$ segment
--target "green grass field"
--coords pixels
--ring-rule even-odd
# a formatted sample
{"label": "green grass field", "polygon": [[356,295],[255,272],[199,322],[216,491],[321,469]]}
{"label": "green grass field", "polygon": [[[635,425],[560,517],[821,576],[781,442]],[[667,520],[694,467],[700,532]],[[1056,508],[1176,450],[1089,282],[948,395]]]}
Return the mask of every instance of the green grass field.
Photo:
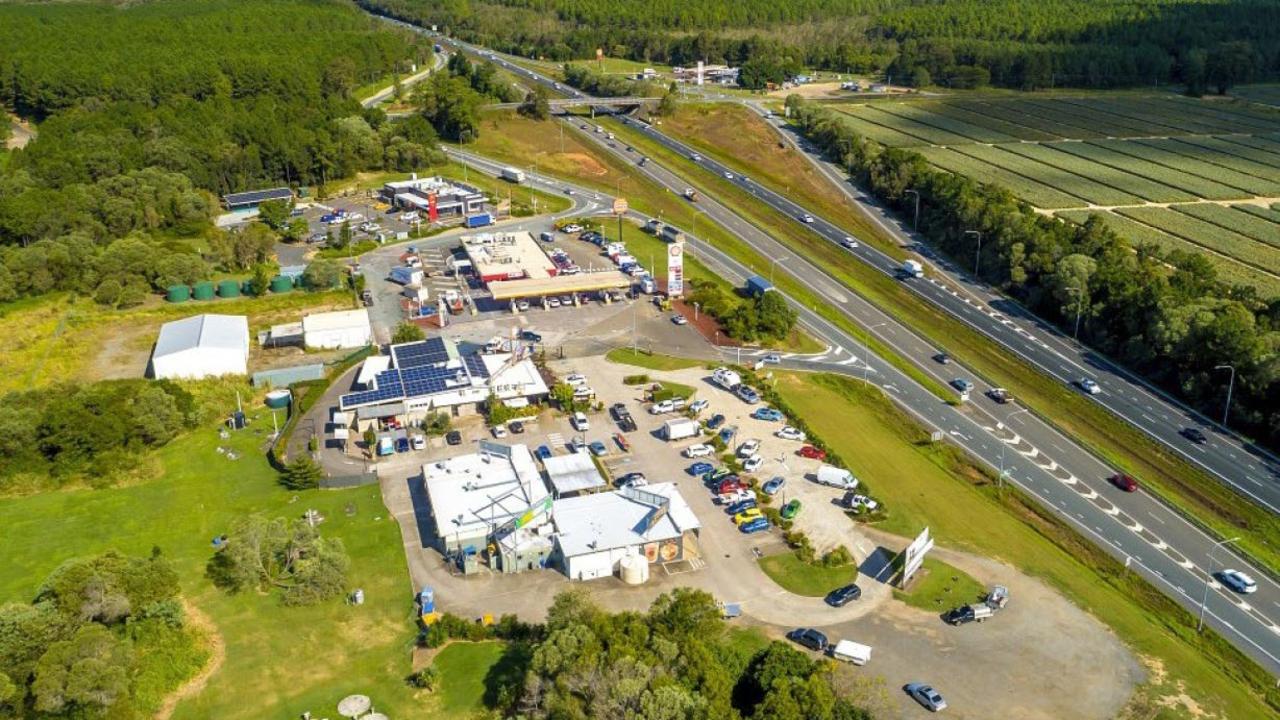
{"label": "green grass field", "polygon": [[962,571],[932,557],[927,557],[917,575],[913,576],[910,588],[906,591],[894,590],[894,597],[913,607],[931,612],[942,612],[960,605],[968,604],[980,601],[985,595],[986,589],[981,583]]}
{"label": "green grass field", "polygon": [[453,718],[468,718],[484,706],[488,677],[491,670],[499,665],[507,646],[501,642],[453,642],[446,646],[435,656],[434,663],[440,671],[440,685],[436,693],[439,699],[439,713],[431,717]]}
{"label": "green grass field", "polygon": [[786,590],[795,594],[810,597],[823,597],[832,590],[855,581],[858,575],[856,565],[851,563],[847,565],[829,568],[816,564],[809,564],[799,559],[794,552],[784,552],[779,554],[766,556],[759,560],[760,567],[773,581]]}
{"label": "green grass field", "polygon": [[660,371],[670,371],[684,369],[701,365],[699,361],[642,351],[634,351],[630,348],[619,348],[609,351],[605,357],[612,362],[633,365],[638,367]]}

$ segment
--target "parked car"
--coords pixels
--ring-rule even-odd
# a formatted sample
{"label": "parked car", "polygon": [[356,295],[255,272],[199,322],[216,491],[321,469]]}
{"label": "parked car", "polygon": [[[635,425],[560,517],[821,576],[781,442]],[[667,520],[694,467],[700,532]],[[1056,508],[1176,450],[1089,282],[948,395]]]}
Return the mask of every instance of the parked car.
{"label": "parked car", "polygon": [[1083,378],[1078,381],[1078,385],[1086,394],[1095,395],[1101,392],[1101,388],[1097,382],[1089,378]]}
{"label": "parked car", "polygon": [[715,468],[711,463],[703,462],[698,462],[691,465],[687,470],[691,476],[702,476],[711,471]]}
{"label": "parked car", "polygon": [[726,418],[723,414],[717,414],[708,420],[706,424],[708,429],[715,430],[721,426],[725,422]]}
{"label": "parked car", "polygon": [[759,452],[760,446],[760,441],[756,439],[748,439],[739,445],[737,449],[737,455],[740,457],[747,457],[755,455]]}
{"label": "parked car", "polygon": [[739,385],[736,391],[737,396],[745,402],[749,404],[753,404],[759,402],[760,398],[758,392],[752,388],[746,385]]}
{"label": "parked car", "polygon": [[586,432],[589,428],[589,421],[586,415],[580,411],[574,413],[571,419],[572,426],[579,432]]}
{"label": "parked car", "polygon": [[683,453],[687,458],[708,457],[714,455],[714,448],[706,444],[700,443],[686,447]]}
{"label": "parked car", "polygon": [[785,484],[785,478],[781,476],[777,476],[762,484],[762,491],[768,495],[775,495]]}
{"label": "parked car", "polygon": [[851,492],[847,492],[841,501],[841,505],[847,509],[857,511],[864,509],[871,511],[876,510],[879,506],[878,502],[868,496]]}
{"label": "parked car", "polygon": [[614,418],[616,420],[621,420],[625,417],[629,416],[629,412],[624,404],[620,402],[613,404],[610,408],[610,413]]}
{"label": "parked car", "polygon": [[851,601],[859,599],[861,595],[861,588],[855,584],[850,584],[845,586],[832,590],[824,599],[827,604],[833,607],[842,607]]}
{"label": "parked car", "polygon": [[587,380],[586,376],[579,373],[572,373],[565,378],[564,382],[571,386],[576,387],[587,384]]}
{"label": "parked car", "polygon": [[634,472],[623,475],[615,481],[618,488],[627,488],[642,487],[648,484],[646,479],[642,472]]}
{"label": "parked car", "polygon": [[731,515],[736,515],[750,509],[758,507],[756,499],[749,498],[731,504],[726,508],[726,512]]}
{"label": "parked car", "polygon": [[597,456],[597,457],[606,455],[608,452],[607,446],[601,441],[592,441],[588,446],[593,455]]}
{"label": "parked car", "polygon": [[734,474],[727,467],[719,467],[703,475],[702,478],[703,482],[709,484],[718,482]]}
{"label": "parked car", "polygon": [[726,426],[720,430],[718,435],[722,442],[728,444],[737,433],[737,426]]}
{"label": "parked car", "polygon": [[397,438],[395,448],[396,452],[408,452],[410,449],[410,444],[407,437],[400,438]]}
{"label": "parked car", "polygon": [[1126,492],[1133,492],[1137,490],[1138,486],[1136,480],[1127,474],[1118,473],[1110,476],[1110,482],[1118,488]]}
{"label": "parked car", "polygon": [[797,441],[802,441],[806,439],[806,436],[804,432],[792,426],[784,426],[774,434],[781,439]]}
{"label": "parked car", "polygon": [[541,445],[535,450],[535,455],[540,459],[544,460],[552,456],[552,452],[550,448],[546,445]]}
{"label": "parked car", "polygon": [[760,408],[754,411],[751,416],[755,419],[772,422],[783,421],[784,415],[775,408]]}
{"label": "parked car", "polygon": [[957,378],[952,380],[950,384],[959,391],[967,393],[972,391],[974,388],[974,384],[969,380],[962,378]]}
{"label": "parked car", "polygon": [[726,478],[717,485],[717,494],[721,495],[741,490],[747,489],[747,485],[738,479],[728,479]]}
{"label": "parked car", "polygon": [[413,450],[424,450],[426,446],[425,438],[420,435],[413,435],[411,438],[411,445]]}
{"label": "parked car", "polygon": [[825,635],[819,631],[811,628],[797,628],[787,633],[787,638],[806,648],[819,652],[824,652],[829,642]]}
{"label": "parked car", "polygon": [[1256,581],[1248,575],[1240,571],[1233,569],[1225,569],[1215,574],[1218,580],[1231,589],[1238,593],[1249,594],[1256,592],[1257,588]]}
{"label": "parked car", "polygon": [[689,409],[696,414],[701,412],[709,407],[710,403],[708,400],[702,399],[704,400],[697,400],[689,405]]}
{"label": "parked car", "polygon": [[946,708],[947,704],[941,695],[929,685],[920,683],[912,683],[905,686],[904,689],[910,696],[931,712],[940,712]]}
{"label": "parked car", "polygon": [[679,314],[672,315],[671,321],[675,324],[680,326],[687,325],[688,321],[683,315]]}
{"label": "parked car", "polygon": [[449,431],[446,435],[446,441],[448,445],[453,446],[461,445],[462,437],[459,431],[453,430],[455,431]]}
{"label": "parked car", "polygon": [[[525,341],[537,343],[542,341],[542,336],[534,331],[524,330],[520,334],[520,339]],[[523,306],[518,309],[524,310],[528,310],[528,302],[522,301],[518,304]]]}
{"label": "parked car", "polygon": [[498,439],[502,439],[508,437],[508,432],[506,427],[501,425],[497,425],[492,428],[492,434],[494,438]]}
{"label": "parked car", "polygon": [[1186,427],[1179,433],[1189,440],[1197,444],[1205,444],[1207,441],[1207,437],[1202,431],[1197,428],[1191,427]]}
{"label": "parked car", "polygon": [[653,415],[663,414],[672,412],[675,408],[672,400],[668,399],[653,403],[649,409],[649,413]]}
{"label": "parked car", "polygon": [[965,624],[972,622],[976,619],[972,607],[968,605],[965,605],[948,610],[943,616],[944,622],[954,626]]}
{"label": "parked car", "polygon": [[766,531],[770,528],[770,524],[767,518],[760,517],[738,526],[741,533],[748,534],[752,534],[757,532]]}
{"label": "parked car", "polygon": [[744,460],[743,465],[743,470],[746,472],[752,473],[758,470],[763,465],[763,458],[759,455],[752,455]]}
{"label": "parked car", "polygon": [[781,508],[780,514],[781,518],[789,520],[795,518],[801,510],[802,504],[799,499],[793,499]]}
{"label": "parked car", "polygon": [[796,453],[802,457],[821,460],[825,461],[826,457],[826,451],[811,445],[803,445]]}
{"label": "parked car", "polygon": [[752,507],[737,513],[733,515],[733,520],[736,525],[740,526],[763,516],[761,512],[758,508]]}

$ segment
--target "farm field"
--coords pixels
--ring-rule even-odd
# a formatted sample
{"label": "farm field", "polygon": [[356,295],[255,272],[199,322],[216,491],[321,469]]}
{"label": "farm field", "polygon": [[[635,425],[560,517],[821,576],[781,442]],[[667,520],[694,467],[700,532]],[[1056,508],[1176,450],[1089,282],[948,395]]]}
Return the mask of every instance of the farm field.
{"label": "farm field", "polygon": [[[1251,284],[1270,295],[1280,280],[1280,113],[1258,104],[1236,100],[1201,101],[1171,94],[1116,94],[1027,96],[971,96],[937,99],[835,104],[853,128],[875,142],[915,150],[941,169],[1005,187],[1032,206],[1078,222],[1097,212],[1116,231],[1136,243],[1152,243],[1167,251],[1204,252],[1230,282]],[[1261,86],[1249,89],[1259,97],[1280,89]]]}

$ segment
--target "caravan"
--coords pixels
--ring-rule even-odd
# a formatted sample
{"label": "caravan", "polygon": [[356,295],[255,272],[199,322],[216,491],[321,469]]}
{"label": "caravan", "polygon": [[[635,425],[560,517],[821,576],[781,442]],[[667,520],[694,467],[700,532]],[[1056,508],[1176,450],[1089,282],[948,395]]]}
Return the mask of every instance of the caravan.
{"label": "caravan", "polygon": [[873,647],[847,640],[841,640],[828,648],[833,659],[861,666],[869,662]]}

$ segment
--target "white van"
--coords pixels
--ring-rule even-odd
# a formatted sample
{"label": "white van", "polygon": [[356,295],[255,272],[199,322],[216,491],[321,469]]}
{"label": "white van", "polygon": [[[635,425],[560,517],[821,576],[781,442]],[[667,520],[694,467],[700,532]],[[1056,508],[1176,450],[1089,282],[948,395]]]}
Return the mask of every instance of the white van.
{"label": "white van", "polygon": [[580,432],[585,432],[589,430],[589,422],[587,416],[581,412],[575,412],[571,419],[571,423],[576,430]]}
{"label": "white van", "polygon": [[867,664],[871,657],[872,647],[847,640],[841,640],[831,647],[831,658],[861,666]]}
{"label": "white van", "polygon": [[837,488],[844,490],[851,490],[857,487],[858,481],[850,471],[823,463],[818,469],[816,473],[816,480],[819,484]]}

